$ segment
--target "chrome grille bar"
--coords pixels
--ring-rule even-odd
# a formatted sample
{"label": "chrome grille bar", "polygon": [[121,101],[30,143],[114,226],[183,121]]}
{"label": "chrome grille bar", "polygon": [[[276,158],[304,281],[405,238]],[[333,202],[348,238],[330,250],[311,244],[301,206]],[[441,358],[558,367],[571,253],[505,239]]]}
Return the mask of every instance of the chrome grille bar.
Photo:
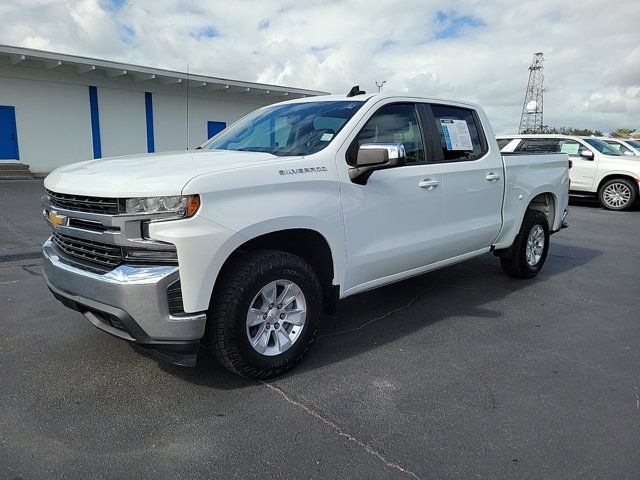
{"label": "chrome grille bar", "polygon": [[116,267],[123,263],[123,258],[122,247],[80,239],[76,237],[70,237],[53,231],[53,241],[57,247],[66,254],[70,256],[101,265],[111,267]]}
{"label": "chrome grille bar", "polygon": [[118,198],[96,197],[82,196],[58,193],[47,190],[46,191],[52,206],[85,212],[103,214],[118,214]]}

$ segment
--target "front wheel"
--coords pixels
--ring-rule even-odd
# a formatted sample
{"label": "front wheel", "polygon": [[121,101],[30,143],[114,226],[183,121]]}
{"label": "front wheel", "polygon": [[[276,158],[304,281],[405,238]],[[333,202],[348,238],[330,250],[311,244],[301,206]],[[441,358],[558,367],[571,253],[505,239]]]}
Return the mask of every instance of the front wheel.
{"label": "front wheel", "polygon": [[209,313],[208,338],[216,359],[225,367],[235,373],[245,376],[266,379],[283,373],[297,364],[308,350],[316,335],[321,313],[322,291],[317,275],[303,259],[286,252],[264,250],[251,252],[235,259],[223,272],[213,297]]}
{"label": "front wheel", "polygon": [[625,210],[631,207],[635,201],[637,196],[637,188],[631,181],[623,178],[613,179],[606,182],[601,186],[598,193],[599,201],[604,208],[611,210]]}
{"label": "front wheel", "polygon": [[508,275],[518,278],[531,278],[537,275],[544,264],[547,256],[549,245],[549,227],[547,218],[545,214],[539,211],[533,210],[527,210],[519,232],[510,248],[500,259],[502,268]]}

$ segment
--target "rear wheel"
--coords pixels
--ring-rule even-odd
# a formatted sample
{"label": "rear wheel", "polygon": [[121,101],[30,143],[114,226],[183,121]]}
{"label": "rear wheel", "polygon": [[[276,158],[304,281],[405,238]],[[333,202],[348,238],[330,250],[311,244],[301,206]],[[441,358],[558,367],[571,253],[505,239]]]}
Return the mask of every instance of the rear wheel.
{"label": "rear wheel", "polygon": [[599,201],[604,208],[611,210],[625,210],[631,207],[635,201],[637,196],[637,186],[627,179],[621,178],[617,179],[613,179],[606,182],[601,186],[598,193]]}
{"label": "rear wheel", "polygon": [[518,278],[530,278],[535,277],[546,261],[549,245],[549,227],[547,218],[545,214],[539,211],[529,209],[526,213],[519,232],[509,250],[502,255],[500,259],[502,268],[508,275]]}
{"label": "rear wheel", "polygon": [[208,339],[217,360],[228,369],[241,375],[259,378],[269,378],[284,372],[297,364],[308,350],[316,335],[321,313],[322,291],[317,275],[305,261],[290,253],[275,251],[255,251],[238,258],[223,272],[209,311]]}

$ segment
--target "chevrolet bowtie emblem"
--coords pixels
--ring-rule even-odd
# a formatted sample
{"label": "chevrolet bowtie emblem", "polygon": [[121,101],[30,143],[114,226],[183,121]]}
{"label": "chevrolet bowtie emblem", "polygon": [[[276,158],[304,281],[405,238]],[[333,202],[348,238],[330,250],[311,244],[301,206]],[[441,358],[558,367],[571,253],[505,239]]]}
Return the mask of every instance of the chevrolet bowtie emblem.
{"label": "chevrolet bowtie emblem", "polygon": [[55,228],[66,225],[67,217],[63,215],[59,215],[56,211],[50,211],[49,216],[49,218],[54,228]]}

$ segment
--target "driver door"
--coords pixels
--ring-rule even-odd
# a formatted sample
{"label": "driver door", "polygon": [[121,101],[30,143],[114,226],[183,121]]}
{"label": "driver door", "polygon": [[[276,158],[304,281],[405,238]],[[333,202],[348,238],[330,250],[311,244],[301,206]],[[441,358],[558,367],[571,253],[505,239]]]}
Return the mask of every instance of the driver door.
{"label": "driver door", "polygon": [[[590,191],[593,185],[597,169],[598,157],[598,153],[579,142],[572,139],[559,139],[560,146],[559,151],[562,153],[567,153],[573,164],[569,172],[571,184],[571,190]],[[593,151],[593,157],[589,158],[581,155],[585,151]]]}
{"label": "driver door", "polygon": [[[390,103],[382,106],[370,116],[352,142],[347,152],[357,152],[359,145],[377,143],[403,143],[407,154],[407,165],[374,172],[364,186],[348,181],[343,183],[342,198],[346,237],[346,252],[348,265],[345,290],[360,291],[410,275],[412,270],[428,265],[438,260],[438,246],[442,228],[442,175],[440,165],[429,163],[431,148],[425,148],[425,137],[415,103]],[[354,166],[353,153],[347,153],[347,162]]]}

